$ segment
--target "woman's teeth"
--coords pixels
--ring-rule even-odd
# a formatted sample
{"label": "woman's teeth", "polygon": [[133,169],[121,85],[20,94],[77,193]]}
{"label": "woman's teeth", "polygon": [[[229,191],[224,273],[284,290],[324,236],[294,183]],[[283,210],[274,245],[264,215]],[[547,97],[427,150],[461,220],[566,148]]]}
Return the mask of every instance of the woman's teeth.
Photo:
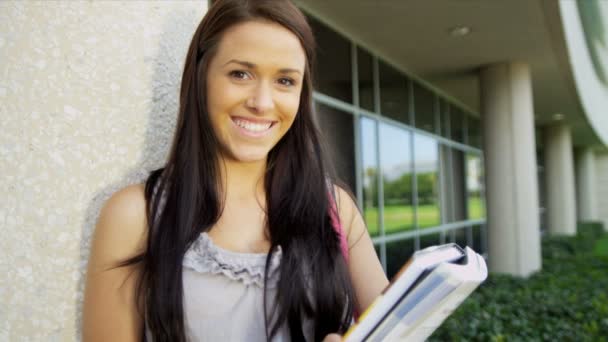
{"label": "woman's teeth", "polygon": [[234,121],[238,126],[243,128],[249,131],[255,132],[259,132],[264,131],[269,129],[272,123],[254,123],[242,120],[234,120]]}

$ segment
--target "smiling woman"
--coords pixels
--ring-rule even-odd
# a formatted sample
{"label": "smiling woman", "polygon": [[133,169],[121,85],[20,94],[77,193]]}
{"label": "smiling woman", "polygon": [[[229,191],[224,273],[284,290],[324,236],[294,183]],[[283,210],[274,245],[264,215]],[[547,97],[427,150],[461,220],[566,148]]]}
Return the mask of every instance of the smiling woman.
{"label": "smiling woman", "polygon": [[224,155],[232,160],[252,162],[266,159],[269,152],[291,127],[298,110],[306,58],[304,50],[297,36],[281,25],[266,21],[249,21],[234,26],[226,31],[209,66],[207,77],[207,97],[211,123]]}
{"label": "smiling woman", "polygon": [[171,150],[165,167],[152,172],[145,183],[130,186],[114,194],[104,205],[94,235],[88,268],[85,295],[83,336],[85,341],[303,341],[336,340],[351,324],[354,312],[364,310],[388,283],[360,214],[347,191],[337,186],[313,117],[312,84],[315,44],[311,30],[303,14],[288,0],[221,0],[214,3],[195,32],[187,54],[182,78],[177,126]]}

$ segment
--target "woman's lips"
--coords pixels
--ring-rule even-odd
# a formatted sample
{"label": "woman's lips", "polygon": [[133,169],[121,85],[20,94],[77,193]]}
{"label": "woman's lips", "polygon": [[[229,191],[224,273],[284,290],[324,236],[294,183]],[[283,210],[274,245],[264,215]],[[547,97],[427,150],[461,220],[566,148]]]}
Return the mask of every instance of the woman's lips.
{"label": "woman's lips", "polygon": [[276,122],[271,120],[252,119],[241,117],[231,117],[232,121],[240,132],[248,136],[253,137],[260,137],[265,135],[269,132]]}

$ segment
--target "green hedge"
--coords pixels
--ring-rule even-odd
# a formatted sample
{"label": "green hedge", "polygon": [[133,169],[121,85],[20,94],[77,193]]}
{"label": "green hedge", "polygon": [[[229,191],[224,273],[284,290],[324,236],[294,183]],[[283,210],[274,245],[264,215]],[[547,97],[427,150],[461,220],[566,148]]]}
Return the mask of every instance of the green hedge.
{"label": "green hedge", "polygon": [[542,242],[543,270],[526,279],[503,275],[491,274],[486,282],[479,287],[431,337],[431,341],[557,341],[608,341],[608,255],[599,255],[593,253],[594,247],[598,240],[604,240],[608,238],[601,225],[596,223],[579,225],[577,237],[545,237]]}

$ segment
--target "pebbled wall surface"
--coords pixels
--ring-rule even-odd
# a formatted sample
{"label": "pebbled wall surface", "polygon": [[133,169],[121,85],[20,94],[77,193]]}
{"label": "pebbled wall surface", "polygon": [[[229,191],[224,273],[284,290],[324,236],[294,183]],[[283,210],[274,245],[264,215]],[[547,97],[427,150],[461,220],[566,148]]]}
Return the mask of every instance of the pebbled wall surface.
{"label": "pebbled wall surface", "polygon": [[162,165],[167,153],[176,118],[177,102],[182,67],[191,36],[206,11],[208,1],[52,1],[0,1],[0,341],[79,341],[84,282],[90,239],[102,203],[115,191],[129,184],[141,182],[150,170]]}

